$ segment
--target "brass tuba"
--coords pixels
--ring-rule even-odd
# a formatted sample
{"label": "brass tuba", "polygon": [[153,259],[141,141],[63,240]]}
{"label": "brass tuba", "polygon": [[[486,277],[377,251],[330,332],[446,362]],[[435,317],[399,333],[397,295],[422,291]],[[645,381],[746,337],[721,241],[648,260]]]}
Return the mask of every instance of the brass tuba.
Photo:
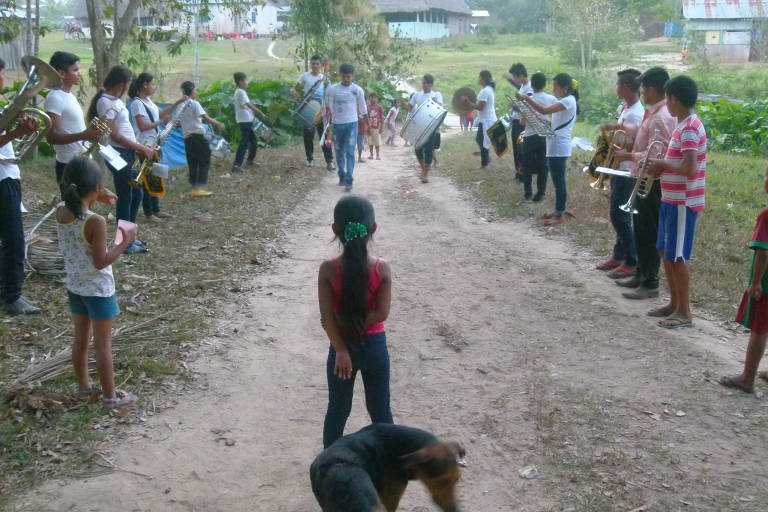
{"label": "brass tuba", "polygon": [[22,60],[22,65],[28,76],[25,82],[14,98],[0,113],[0,131],[7,132],[13,130],[17,123],[18,119],[25,115],[37,118],[40,124],[39,128],[34,132],[23,136],[15,141],[15,156],[11,158],[0,158],[0,163],[17,163],[29,155],[50,129],[52,125],[51,119],[43,110],[26,106],[44,89],[61,87],[61,81],[57,72],[49,65],[40,59],[32,56],[24,56]]}

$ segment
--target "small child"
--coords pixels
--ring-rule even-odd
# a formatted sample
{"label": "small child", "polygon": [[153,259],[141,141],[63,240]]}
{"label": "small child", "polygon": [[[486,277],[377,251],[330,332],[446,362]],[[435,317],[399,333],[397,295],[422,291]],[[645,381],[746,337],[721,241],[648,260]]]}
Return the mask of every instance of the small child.
{"label": "small child", "polygon": [[[197,90],[193,82],[186,81],[181,84],[181,90],[184,95],[190,98],[192,104],[180,115],[179,122],[181,126],[184,138],[185,150],[189,172],[189,182],[193,189],[191,193],[192,197],[207,197],[214,194],[207,189],[208,174],[210,169],[211,149],[205,137],[205,128],[202,123],[204,121],[212,125],[220,131],[224,132],[225,124],[211,118],[197,100]],[[178,109],[183,109],[186,104],[182,104]]]}
{"label": "small child", "polygon": [[378,97],[376,93],[372,92],[369,97],[370,103],[368,106],[369,126],[368,138],[369,154],[369,159],[374,159],[374,147],[376,154],[376,159],[380,161],[380,156],[381,134],[384,128],[384,118],[382,106],[378,104]]}
{"label": "small child", "polygon": [[396,132],[396,121],[399,114],[402,102],[401,98],[396,98],[393,104],[388,113],[387,117],[385,121],[387,128],[389,132],[389,136],[386,141],[387,145],[395,146]]}
{"label": "small child", "polygon": [[[759,364],[764,354],[768,335],[768,208],[764,208],[758,215],[754,231],[749,246],[754,252],[750,276],[749,288],[745,291],[737,314],[736,321],[751,330],[743,371],[740,375],[722,377],[719,382],[726,387],[738,389],[746,393],[753,393],[756,375],[768,382],[768,371],[758,373]],[[768,167],[764,179],[764,191],[768,194]]]}
{"label": "small child", "polygon": [[115,195],[101,186],[101,173],[97,164],[89,158],[76,156],[65,167],[61,184],[64,201],[57,206],[56,215],[59,244],[65,263],[67,293],[75,331],[75,337],[72,349],[72,360],[79,389],[78,395],[90,397],[98,392],[92,387],[88,371],[88,347],[90,338],[93,334],[99,380],[101,385],[102,405],[105,409],[118,409],[134,402],[135,398],[127,392],[115,389],[111,344],[112,332],[112,321],[120,312],[115,295],[115,284],[111,265],[135,239],[135,230],[126,231],[121,226],[122,241],[108,250],[106,220],[89,209],[96,201],[112,203],[117,199]]}
{"label": "small child", "polygon": [[358,159],[358,163],[364,163],[367,161],[362,158],[362,154],[364,150],[366,143],[367,135],[369,131],[369,128],[367,120],[365,115],[360,114],[358,120],[358,132],[357,139]]}
{"label": "small child", "polygon": [[380,258],[375,258],[368,253],[368,244],[377,228],[373,206],[368,200],[358,196],[346,196],[339,200],[334,209],[333,232],[343,245],[343,252],[340,258],[325,261],[320,265],[318,285],[321,322],[330,342],[326,371],[329,391],[329,402],[324,424],[323,443],[325,449],[341,437],[352,406],[354,383],[358,369],[362,374],[365,389],[366,405],[372,423],[393,423],[390,401],[390,365],[384,323],[387,319],[390,308],[392,280],[390,266]]}

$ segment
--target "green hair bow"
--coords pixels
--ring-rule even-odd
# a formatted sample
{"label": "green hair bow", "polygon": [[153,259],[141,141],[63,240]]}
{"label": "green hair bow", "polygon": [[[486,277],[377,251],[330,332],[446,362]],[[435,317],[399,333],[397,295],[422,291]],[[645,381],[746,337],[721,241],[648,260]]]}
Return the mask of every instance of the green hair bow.
{"label": "green hair bow", "polygon": [[344,243],[347,243],[355,239],[360,238],[365,238],[368,234],[368,230],[366,226],[362,224],[354,222],[349,222],[346,226],[344,232]]}

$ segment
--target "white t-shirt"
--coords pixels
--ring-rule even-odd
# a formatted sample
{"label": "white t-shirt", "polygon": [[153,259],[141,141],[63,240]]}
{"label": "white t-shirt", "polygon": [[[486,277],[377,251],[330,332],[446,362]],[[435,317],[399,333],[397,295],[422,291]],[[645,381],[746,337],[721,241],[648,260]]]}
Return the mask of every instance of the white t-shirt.
{"label": "white t-shirt", "polygon": [[485,105],[478,115],[478,122],[483,124],[483,129],[486,130],[492,126],[497,120],[495,108],[495,96],[494,89],[488,85],[482,89],[478,95],[477,102],[485,101]]}
{"label": "white t-shirt", "polygon": [[[302,94],[306,95],[315,84],[317,82],[324,79],[324,75],[321,73],[318,75],[314,75],[310,72],[303,72],[297,81],[297,84],[302,86]],[[324,85],[321,83],[315,90],[311,99],[322,103],[324,92]]]}
{"label": "white t-shirt", "polygon": [[[520,89],[518,90],[518,94],[525,96],[533,96],[534,92],[529,80],[527,83],[521,85]],[[522,114],[515,110],[512,114],[512,118],[518,120],[522,119]]]}
{"label": "white t-shirt", "polygon": [[443,106],[443,96],[439,91],[435,91],[425,92],[422,90],[414,93],[411,97],[409,102],[414,108],[414,109],[430,99],[432,99],[439,104]]}
{"label": "white t-shirt", "polygon": [[[645,109],[640,100],[638,101],[631,106],[623,108],[618,119],[618,123],[620,126],[626,124],[638,126],[642,123],[645,112]],[[632,161],[623,161],[620,165],[620,170],[630,170],[632,166]]]}
{"label": "white t-shirt", "polygon": [[234,94],[234,101],[236,118],[236,122],[241,123],[251,123],[254,119],[254,114],[247,106],[250,102],[247,93],[244,89],[238,87]]}
{"label": "white t-shirt", "polygon": [[[196,133],[202,134],[206,131],[201,118],[207,113],[197,100],[191,100],[189,107],[181,115],[178,120],[181,126],[184,138]],[[177,109],[183,108],[185,103],[182,103]]]}
{"label": "white t-shirt", "polygon": [[[128,111],[122,100],[113,96],[103,93],[97,102],[96,108],[98,117],[104,120],[109,121],[115,119],[114,125],[117,129],[118,133],[130,140],[135,141],[136,139],[133,128],[131,125]],[[115,143],[110,135],[108,142],[111,146],[125,148],[122,145]],[[112,110],[107,114],[106,112],[114,107],[117,111]]]}
{"label": "white t-shirt", "polygon": [[[150,123],[157,122],[160,116],[160,109],[150,98],[146,98],[146,102],[140,98],[137,98],[130,103],[131,117],[133,119],[140,115],[144,117],[146,122]],[[146,145],[153,144],[159,131],[159,126],[145,131],[140,131],[136,122],[135,126],[137,135],[136,138],[139,143]]]}
{"label": "white t-shirt", "polygon": [[[18,166],[19,165],[7,163],[5,164],[0,164],[0,181],[1,181],[7,178],[20,179],[20,170]],[[14,158],[15,156],[14,150],[12,142],[9,142],[0,148],[0,157],[5,158]]]}
{"label": "white t-shirt", "polygon": [[557,101],[565,107],[565,109],[552,114],[551,121],[551,126],[556,135],[547,137],[547,157],[570,157],[572,152],[572,134],[573,128],[576,122],[577,104],[576,100],[573,95],[569,95]]}
{"label": "white t-shirt", "polygon": [[[44,103],[44,111],[55,114],[59,116],[58,128],[62,133],[67,134],[79,133],[85,130],[86,126],[83,111],[75,95],[70,92],[66,92],[59,89],[49,91]],[[74,156],[83,151],[83,146],[81,141],[65,144],[58,144],[54,145],[57,161],[64,164],[68,163]]]}
{"label": "white t-shirt", "polygon": [[363,115],[367,114],[367,107],[365,101],[365,93],[363,89],[357,85],[353,83],[346,87],[341,83],[336,83],[329,88],[328,93],[328,105],[331,110],[333,124],[345,124],[357,122],[359,115]]}
{"label": "white t-shirt", "polygon": [[[547,93],[542,91],[536,92],[531,95],[532,99],[546,107],[557,103],[557,99],[553,96]],[[537,134],[530,125],[526,125],[523,134],[523,138],[528,137]],[[549,115],[541,115],[549,121],[551,117]]]}

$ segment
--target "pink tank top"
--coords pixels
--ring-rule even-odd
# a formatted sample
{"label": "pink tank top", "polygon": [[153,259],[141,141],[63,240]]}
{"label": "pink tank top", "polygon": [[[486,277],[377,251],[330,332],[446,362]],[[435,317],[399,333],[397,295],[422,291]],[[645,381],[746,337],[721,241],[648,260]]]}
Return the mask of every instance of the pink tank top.
{"label": "pink tank top", "polygon": [[[369,273],[369,280],[368,303],[369,308],[373,309],[377,308],[376,295],[382,280],[380,273],[380,268],[381,258],[378,258],[373,268]],[[342,280],[342,267],[338,259],[333,259],[336,269],[336,273],[332,285],[334,296],[334,312],[338,313],[339,307],[339,301],[341,296]],[[367,330],[367,335],[379,334],[385,332],[385,326],[384,322],[371,325]]]}

